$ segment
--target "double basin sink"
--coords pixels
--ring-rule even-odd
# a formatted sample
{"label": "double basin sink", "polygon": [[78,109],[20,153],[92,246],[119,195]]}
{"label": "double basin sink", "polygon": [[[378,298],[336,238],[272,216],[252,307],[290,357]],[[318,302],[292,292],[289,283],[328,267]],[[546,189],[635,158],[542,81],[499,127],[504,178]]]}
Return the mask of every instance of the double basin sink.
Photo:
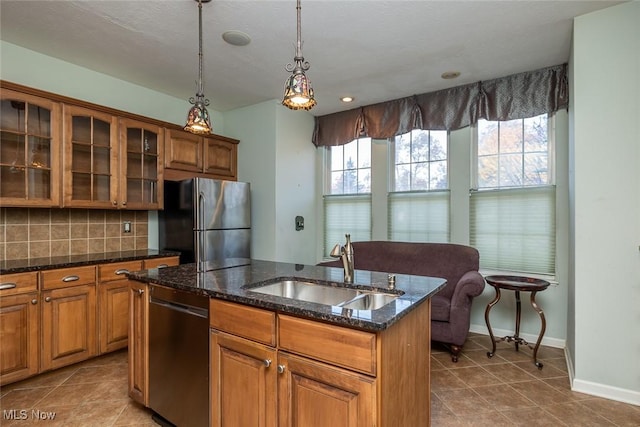
{"label": "double basin sink", "polygon": [[367,290],[332,286],[297,280],[279,280],[272,283],[249,289],[249,291],[285,298],[325,305],[335,306],[347,309],[358,310],[376,310],[388,304],[393,301],[401,295],[374,290]]}

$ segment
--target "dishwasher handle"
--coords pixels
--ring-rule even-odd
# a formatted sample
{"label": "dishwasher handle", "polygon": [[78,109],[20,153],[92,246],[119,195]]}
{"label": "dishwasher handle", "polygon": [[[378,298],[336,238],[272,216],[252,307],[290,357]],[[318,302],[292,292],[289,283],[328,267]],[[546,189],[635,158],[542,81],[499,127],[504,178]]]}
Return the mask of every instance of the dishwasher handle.
{"label": "dishwasher handle", "polygon": [[150,299],[150,303],[172,310],[199,317],[203,318],[208,319],[208,310],[203,308],[193,306],[174,302],[167,301],[160,299],[152,297]]}

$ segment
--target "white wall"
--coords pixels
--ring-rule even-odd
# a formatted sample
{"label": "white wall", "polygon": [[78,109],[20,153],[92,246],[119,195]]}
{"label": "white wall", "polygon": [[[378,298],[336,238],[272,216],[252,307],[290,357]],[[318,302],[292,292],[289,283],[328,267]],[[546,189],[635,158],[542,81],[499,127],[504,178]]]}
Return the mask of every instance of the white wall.
{"label": "white wall", "polygon": [[572,159],[573,185],[572,189],[573,217],[572,253],[574,266],[572,292],[575,296],[569,352],[573,363],[573,386],[575,390],[640,404],[640,280],[640,6],[640,2],[634,1],[576,18],[574,24],[572,71],[573,88]]}
{"label": "white wall", "polygon": [[[315,234],[316,230],[315,199],[315,148],[310,141],[313,125],[313,115],[303,111],[291,111],[280,105],[279,101],[274,100],[224,113],[227,135],[240,140],[238,156],[238,180],[252,183],[252,258],[311,264],[315,263]],[[294,221],[296,214],[305,217],[305,228],[301,231],[294,231]]]}

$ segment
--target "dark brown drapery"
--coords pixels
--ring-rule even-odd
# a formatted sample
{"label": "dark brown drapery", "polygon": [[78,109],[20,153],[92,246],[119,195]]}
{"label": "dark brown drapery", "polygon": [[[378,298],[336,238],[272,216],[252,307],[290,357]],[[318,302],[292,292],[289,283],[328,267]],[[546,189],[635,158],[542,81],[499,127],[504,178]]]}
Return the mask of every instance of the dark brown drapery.
{"label": "dark brown drapery", "polygon": [[551,113],[568,106],[568,90],[567,63],[555,66],[495,79],[389,101],[342,112],[316,117],[312,142],[317,146],[333,146],[346,144],[359,137],[369,137],[377,139],[384,139],[408,132],[413,129],[444,130],[455,130],[474,124],[480,119],[500,121],[531,117],[545,113]]}

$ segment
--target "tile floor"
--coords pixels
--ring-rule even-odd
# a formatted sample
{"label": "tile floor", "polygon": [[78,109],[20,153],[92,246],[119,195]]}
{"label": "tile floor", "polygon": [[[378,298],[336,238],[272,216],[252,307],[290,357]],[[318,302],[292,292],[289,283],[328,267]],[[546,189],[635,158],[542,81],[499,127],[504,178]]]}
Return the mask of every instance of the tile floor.
{"label": "tile floor", "polygon": [[[640,426],[640,407],[621,403],[570,391],[563,350],[542,346],[538,357],[545,365],[540,371],[532,363],[528,348],[515,353],[512,344],[500,344],[492,360],[485,355],[490,342],[488,336],[471,334],[458,363],[452,363],[449,354],[437,344],[432,348],[431,406],[433,427],[450,426],[615,426]],[[157,426],[151,419],[150,412],[127,397],[127,363],[126,350],[115,353],[37,376],[27,380],[5,386],[0,391],[1,426],[96,426]],[[7,411],[13,409],[27,411],[27,420],[9,420]],[[48,412],[55,412],[54,420],[40,420],[33,417],[32,409],[39,410],[44,418]]]}

